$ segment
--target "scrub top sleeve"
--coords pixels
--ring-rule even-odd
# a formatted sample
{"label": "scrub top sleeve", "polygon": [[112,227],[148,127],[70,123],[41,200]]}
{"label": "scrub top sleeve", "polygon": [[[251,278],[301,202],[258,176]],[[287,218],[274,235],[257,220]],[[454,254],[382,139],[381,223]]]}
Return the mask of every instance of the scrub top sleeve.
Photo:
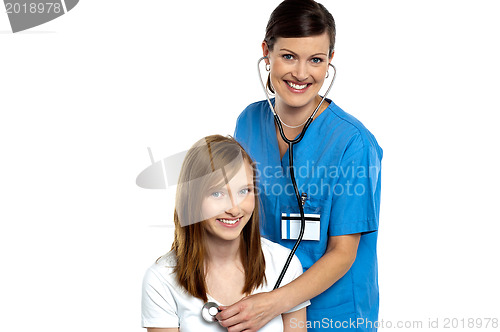
{"label": "scrub top sleeve", "polygon": [[330,216],[329,231],[329,236],[343,235],[376,231],[378,229],[380,198],[380,186],[381,164],[382,153],[378,145],[367,140],[363,142],[359,137],[347,150],[340,164],[340,168],[338,171],[339,180],[334,187],[332,207]]}
{"label": "scrub top sleeve", "polygon": [[162,283],[151,267],[146,273],[143,280],[142,295],[142,327],[173,328],[179,327],[179,320],[176,311],[176,306],[175,301],[170,291],[166,285]]}
{"label": "scrub top sleeve", "polygon": [[[248,133],[248,128],[247,121],[246,110],[239,115],[237,120],[233,137],[236,140],[241,144],[243,145],[244,143],[244,138],[247,137]],[[246,151],[247,146],[243,146]]]}
{"label": "scrub top sleeve", "polygon": [[[291,261],[288,269],[285,275],[281,284],[281,286],[283,286],[291,282],[298,277],[303,273],[303,269],[299,259],[294,255]],[[310,305],[310,301],[305,301],[286,312],[284,313],[289,313],[297,311]]]}

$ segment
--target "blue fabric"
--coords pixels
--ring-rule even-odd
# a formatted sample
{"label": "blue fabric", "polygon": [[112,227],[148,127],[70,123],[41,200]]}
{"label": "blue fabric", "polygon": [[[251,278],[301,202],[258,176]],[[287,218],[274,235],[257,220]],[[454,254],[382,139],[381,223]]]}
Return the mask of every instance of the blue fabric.
{"label": "blue fabric", "polygon": [[[308,332],[339,328],[343,330],[362,331],[376,331],[379,300],[376,250],[380,200],[380,165],[383,153],[374,136],[356,119],[342,110],[328,99],[329,105],[310,125],[302,141],[294,146],[294,169],[299,192],[308,194],[304,207],[305,213],[317,213],[321,215],[320,241],[302,241],[296,253],[305,271],[314,264],[326,251],[329,236],[362,233],[356,259],[350,270],[329,289],[312,299],[307,311],[309,326]],[[261,206],[262,233],[264,237],[289,248],[293,247],[295,240],[281,240],[281,226],[280,217],[282,213],[299,213],[289,174],[288,151],[280,158],[273,115],[266,100],[248,106],[238,118],[234,136],[243,146],[256,163],[258,172],[258,189]]]}

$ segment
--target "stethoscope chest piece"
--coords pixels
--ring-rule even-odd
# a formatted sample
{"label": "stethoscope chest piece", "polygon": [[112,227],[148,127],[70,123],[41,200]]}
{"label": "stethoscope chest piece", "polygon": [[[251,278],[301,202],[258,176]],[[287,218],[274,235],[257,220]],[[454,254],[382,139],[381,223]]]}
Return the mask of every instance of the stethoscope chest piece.
{"label": "stethoscope chest piece", "polygon": [[213,302],[208,302],[203,305],[201,313],[204,320],[208,322],[213,322],[217,321],[216,317],[215,317],[219,311],[219,308],[217,304]]}

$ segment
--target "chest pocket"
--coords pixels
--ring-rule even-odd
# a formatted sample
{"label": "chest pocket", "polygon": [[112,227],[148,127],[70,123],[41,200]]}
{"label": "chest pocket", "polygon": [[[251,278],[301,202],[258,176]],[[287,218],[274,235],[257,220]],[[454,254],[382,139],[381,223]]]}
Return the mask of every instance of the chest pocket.
{"label": "chest pocket", "polygon": [[[310,197],[305,200],[304,209],[304,213],[306,221],[306,226],[303,239],[298,250],[320,254],[324,253],[326,246],[326,239],[329,213],[324,213],[324,210],[326,201],[314,197]],[[281,240],[294,242],[298,237],[300,230],[301,223],[300,216],[300,212],[294,196],[284,204],[280,205]]]}

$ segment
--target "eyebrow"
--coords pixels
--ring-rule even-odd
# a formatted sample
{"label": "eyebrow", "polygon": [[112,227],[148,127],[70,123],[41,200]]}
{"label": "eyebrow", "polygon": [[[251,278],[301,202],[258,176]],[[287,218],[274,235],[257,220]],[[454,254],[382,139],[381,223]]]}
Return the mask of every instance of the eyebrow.
{"label": "eyebrow", "polygon": [[[298,54],[288,49],[284,48],[280,49],[280,51],[285,51],[291,53],[295,56],[299,55]],[[313,57],[320,55],[329,56],[325,53],[317,53],[310,56]]]}
{"label": "eyebrow", "polygon": [[[208,192],[216,190],[227,191],[227,188],[228,184],[226,183],[222,183],[222,184],[209,187]],[[249,187],[255,187],[253,183],[249,183],[245,184],[240,185],[242,186],[232,188],[229,185],[230,189],[238,188],[237,190]]]}

